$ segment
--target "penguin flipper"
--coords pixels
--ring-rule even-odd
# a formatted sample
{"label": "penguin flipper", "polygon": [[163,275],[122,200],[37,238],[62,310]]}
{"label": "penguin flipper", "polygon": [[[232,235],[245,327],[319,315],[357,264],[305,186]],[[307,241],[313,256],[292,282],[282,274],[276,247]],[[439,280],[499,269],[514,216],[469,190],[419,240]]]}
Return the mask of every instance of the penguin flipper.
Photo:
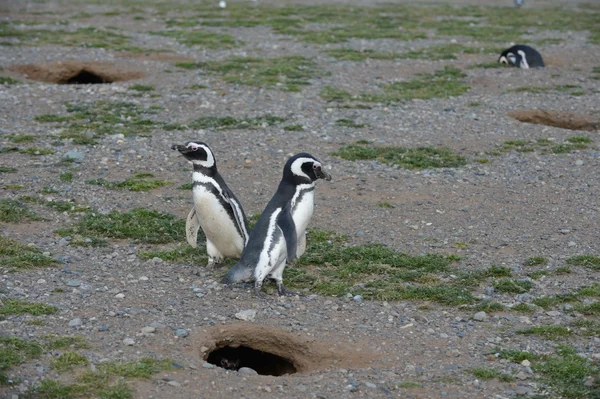
{"label": "penguin flipper", "polygon": [[235,220],[238,230],[241,234],[245,244],[247,244],[248,238],[247,226],[247,222],[243,209],[241,205],[237,200],[231,191],[228,188],[221,193],[222,198],[227,202],[232,209]]}
{"label": "penguin flipper", "polygon": [[186,237],[188,244],[194,248],[198,247],[197,246],[197,238],[198,232],[200,228],[200,223],[196,211],[197,210],[193,206],[187,217],[186,222]]}
{"label": "penguin flipper", "polygon": [[284,238],[286,242],[287,254],[287,261],[289,262],[294,261],[297,257],[297,236],[295,224],[293,219],[290,205],[287,205],[281,212],[278,218],[277,223],[283,234]]}

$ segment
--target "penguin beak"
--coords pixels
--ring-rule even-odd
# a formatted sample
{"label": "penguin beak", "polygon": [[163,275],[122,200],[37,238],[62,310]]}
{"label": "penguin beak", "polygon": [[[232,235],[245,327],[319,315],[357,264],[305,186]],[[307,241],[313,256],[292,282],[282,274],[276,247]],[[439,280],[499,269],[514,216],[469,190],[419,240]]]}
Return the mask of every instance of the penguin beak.
{"label": "penguin beak", "polygon": [[178,150],[181,154],[185,154],[189,151],[187,147],[183,145],[177,145],[175,144],[171,146],[172,151],[173,150]]}
{"label": "penguin beak", "polygon": [[331,181],[332,177],[329,173],[328,173],[322,168],[318,168],[320,169],[315,170],[316,177],[320,179],[324,179],[327,181]]}

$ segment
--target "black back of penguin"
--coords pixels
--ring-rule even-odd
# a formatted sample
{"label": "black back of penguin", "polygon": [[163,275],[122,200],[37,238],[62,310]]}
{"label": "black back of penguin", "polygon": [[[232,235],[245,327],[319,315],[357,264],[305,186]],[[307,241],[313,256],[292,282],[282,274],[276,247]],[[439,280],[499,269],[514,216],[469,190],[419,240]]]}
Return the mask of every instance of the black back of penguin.
{"label": "black back of penguin", "polygon": [[500,55],[498,59],[498,63],[504,63],[510,66],[527,69],[528,68],[538,68],[545,67],[543,59],[540,53],[532,47],[525,45],[516,45],[504,50]]}

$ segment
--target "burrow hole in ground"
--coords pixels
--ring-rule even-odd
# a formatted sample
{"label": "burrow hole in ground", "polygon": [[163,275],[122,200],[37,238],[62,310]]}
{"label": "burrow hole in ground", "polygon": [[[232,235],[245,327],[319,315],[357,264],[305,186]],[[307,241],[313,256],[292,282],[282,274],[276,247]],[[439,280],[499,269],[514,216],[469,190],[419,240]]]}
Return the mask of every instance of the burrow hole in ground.
{"label": "burrow hole in ground", "polygon": [[85,62],[70,60],[68,61],[57,62],[46,64],[39,64],[13,65],[10,69],[20,74],[29,79],[39,81],[57,84],[109,84],[115,82],[138,79],[144,76],[143,72],[132,69],[130,67],[120,66],[113,63],[103,62]]}
{"label": "burrow hole in ground", "polygon": [[593,131],[598,130],[600,127],[599,118],[587,115],[568,112],[537,109],[533,109],[531,110],[520,110],[510,111],[507,115],[521,122],[537,124],[555,127],[572,130]]}

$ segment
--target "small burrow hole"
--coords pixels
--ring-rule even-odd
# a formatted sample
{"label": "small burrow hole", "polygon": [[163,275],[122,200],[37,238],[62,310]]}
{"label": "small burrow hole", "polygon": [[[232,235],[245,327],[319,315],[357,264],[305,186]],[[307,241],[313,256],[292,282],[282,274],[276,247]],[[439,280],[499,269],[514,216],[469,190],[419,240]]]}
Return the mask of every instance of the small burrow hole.
{"label": "small burrow hole", "polygon": [[69,84],[99,84],[112,83],[112,80],[108,80],[100,76],[93,72],[83,69],[77,73],[69,78],[65,81],[58,83]]}
{"label": "small burrow hole", "polygon": [[216,349],[210,352],[206,360],[207,362],[222,368],[236,371],[243,367],[251,368],[261,375],[279,376],[296,373],[297,369],[291,361],[283,357],[242,345],[236,347],[227,345]]}
{"label": "small burrow hole", "polygon": [[508,112],[509,116],[521,122],[555,127],[572,130],[593,131],[600,129],[600,123],[597,117],[589,115],[573,113],[570,112],[536,109],[530,110],[517,110]]}

